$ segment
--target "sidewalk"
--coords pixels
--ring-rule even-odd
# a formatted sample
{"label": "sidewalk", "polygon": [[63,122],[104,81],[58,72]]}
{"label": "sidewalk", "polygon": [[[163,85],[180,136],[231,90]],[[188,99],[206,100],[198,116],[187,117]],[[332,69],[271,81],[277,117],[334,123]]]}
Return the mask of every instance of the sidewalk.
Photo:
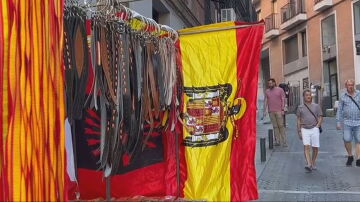
{"label": "sidewalk", "polygon": [[341,133],[335,129],[336,122],[334,118],[324,118],[323,128],[324,132],[320,135],[320,149],[317,162],[317,170],[307,174],[304,169],[305,161],[303,154],[303,146],[296,133],[296,115],[287,115],[287,122],[288,126],[287,131],[289,147],[285,148],[276,147],[272,150],[268,150],[268,143],[266,143],[267,153],[267,160],[264,164],[260,162],[260,137],[267,137],[267,129],[272,128],[271,124],[263,124],[259,122],[257,127],[258,129],[257,135],[258,141],[256,149],[256,166],[260,201],[360,201],[360,167],[352,166],[354,167],[345,167],[346,157],[346,153],[344,148]]}
{"label": "sidewalk", "polygon": [[[265,167],[267,163],[270,160],[273,150],[269,150],[268,134],[268,130],[273,128],[271,123],[266,123],[267,120],[262,120],[257,122],[257,131],[256,150],[256,161],[255,159],[256,173],[257,179],[258,179]],[[266,160],[265,162],[261,162],[260,149],[260,140],[261,138],[265,138],[266,140]],[[264,123],[265,121],[265,125]]]}

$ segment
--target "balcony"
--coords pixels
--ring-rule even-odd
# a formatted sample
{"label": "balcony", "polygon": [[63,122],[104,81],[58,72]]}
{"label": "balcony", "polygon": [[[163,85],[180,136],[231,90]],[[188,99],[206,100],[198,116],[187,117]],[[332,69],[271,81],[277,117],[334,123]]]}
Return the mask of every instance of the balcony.
{"label": "balcony", "polygon": [[294,73],[304,69],[308,67],[308,61],[307,56],[303,57],[302,57],[294,61],[287,64],[284,64],[284,67],[283,72],[285,76],[287,76]]}
{"label": "balcony", "polygon": [[275,37],[279,35],[279,25],[278,14],[274,13],[265,18],[265,38],[270,39]]}
{"label": "balcony", "polygon": [[288,30],[303,22],[307,20],[307,16],[305,10],[304,2],[301,0],[295,0],[297,1],[293,1],[287,4],[281,8],[281,20],[282,24],[280,25],[280,29],[287,30]]}
{"label": "balcony", "polygon": [[331,0],[314,0],[314,10],[319,12],[324,10],[332,6],[333,6],[333,1]]}

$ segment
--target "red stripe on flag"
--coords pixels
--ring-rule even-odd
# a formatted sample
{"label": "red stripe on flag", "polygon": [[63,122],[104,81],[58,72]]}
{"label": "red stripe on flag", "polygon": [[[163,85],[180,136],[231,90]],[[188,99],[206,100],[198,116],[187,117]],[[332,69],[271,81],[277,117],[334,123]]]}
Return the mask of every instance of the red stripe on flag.
{"label": "red stripe on flag", "polygon": [[100,117],[99,116],[94,110],[90,109],[88,109],[87,112],[89,115],[99,121],[100,121]]}
{"label": "red stripe on flag", "polygon": [[[0,134],[2,134],[3,130],[3,114],[2,116],[3,110],[3,79],[4,61],[4,36],[3,25],[4,27],[3,21],[2,8],[2,4],[0,4],[0,113],[1,111],[0,120]],[[3,146],[2,140],[4,139],[1,136],[0,141],[0,145]],[[2,154],[3,150],[1,148],[0,153],[0,155],[3,156]],[[0,200],[2,197],[2,191],[0,194]],[[2,190],[2,183],[0,186],[1,189],[0,190]]]}
{"label": "red stripe on flag", "polygon": [[[178,141],[179,150],[178,153],[175,153],[175,159],[176,159],[177,154],[178,156],[180,169],[180,179],[179,186],[176,181],[172,183],[176,183],[174,184],[168,184],[169,188],[170,191],[172,187],[173,187],[175,195],[179,197],[184,197],[184,192],[185,182],[187,179],[187,166],[185,156],[185,147],[183,143],[183,125],[179,123],[177,123],[175,129],[175,136],[178,136],[179,143]],[[180,41],[178,40],[175,45],[178,51],[177,52],[177,56],[176,60],[178,67],[178,71],[179,77],[183,78],[182,64],[181,47]],[[184,105],[183,106],[184,100],[183,95],[181,95],[179,110],[181,112],[183,111]],[[177,167],[176,168],[177,164],[175,160],[175,171],[176,171]],[[172,117],[176,119],[178,117]],[[173,179],[176,179],[176,175],[175,178]],[[174,142],[175,144],[175,139]]]}
{"label": "red stripe on flag", "polygon": [[100,124],[99,124],[95,122],[91,119],[90,118],[86,118],[85,121],[85,122],[91,126],[98,127],[96,128],[101,128]]}
{"label": "red stripe on flag", "polygon": [[[166,165],[163,163],[158,163],[152,165],[129,172],[125,174],[117,175],[111,177],[111,196],[117,198],[133,196],[165,196],[164,190],[165,190],[164,174]],[[79,168],[78,171],[78,177],[79,187],[81,195],[81,200],[88,200],[98,198],[100,197],[105,198],[105,189],[106,191],[105,181],[103,178],[103,172],[89,169]],[[69,200],[74,199],[74,194],[69,192]]]}
{"label": "red stripe on flag", "polygon": [[100,154],[100,150],[98,149],[96,149],[92,151],[92,154],[95,156],[99,156]]}
{"label": "red stripe on flag", "polygon": [[129,172],[125,174],[113,176],[111,181],[112,185],[111,188],[112,196],[118,198],[132,196],[165,196],[165,187],[166,183],[164,181],[164,175],[166,166],[165,163],[158,163],[152,165]]}
{"label": "red stripe on flag", "polygon": [[[78,186],[79,190],[78,190],[81,194],[81,198],[82,200],[86,200],[95,199],[100,197],[105,198],[105,192],[106,190],[105,185],[105,181],[103,177],[103,172],[101,171],[92,170],[80,168],[78,170]],[[69,193],[69,200],[74,200],[75,198],[75,193]],[[71,190],[74,191],[76,190]]]}
{"label": "red stripe on flag", "polygon": [[85,128],[85,129],[84,133],[87,134],[101,135],[101,132],[97,131],[94,130],[89,128]]}
{"label": "red stripe on flag", "polygon": [[[256,140],[256,107],[257,97],[258,75],[260,57],[261,43],[263,35],[263,24],[239,29],[236,30],[237,44],[238,48],[237,67],[237,76],[241,81],[241,88],[238,93],[237,97],[244,97],[247,103],[247,109],[243,117],[235,122],[238,131],[239,137],[234,139],[232,143],[232,148],[230,164],[231,180],[231,201],[245,201],[258,199],[258,195],[256,179],[255,162],[254,163]],[[248,23],[236,22],[236,25],[246,24]]]}
{"label": "red stripe on flag", "polygon": [[87,142],[89,146],[94,146],[92,145],[100,144],[100,140],[98,139],[88,139]]}

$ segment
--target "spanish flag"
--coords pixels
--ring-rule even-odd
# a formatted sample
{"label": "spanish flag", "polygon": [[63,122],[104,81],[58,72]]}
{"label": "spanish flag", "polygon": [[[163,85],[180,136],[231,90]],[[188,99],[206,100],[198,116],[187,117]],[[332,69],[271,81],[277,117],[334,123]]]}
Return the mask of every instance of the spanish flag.
{"label": "spanish flag", "polygon": [[65,158],[64,134],[65,108],[64,98],[63,57],[63,0],[1,0],[0,5],[0,201],[65,201],[64,184]]}
{"label": "spanish flag", "polygon": [[210,201],[237,201],[254,200],[258,198],[254,158],[256,141],[256,105],[261,42],[263,34],[263,23],[246,24],[241,22],[226,22],[179,30],[180,36],[178,45],[179,51],[179,62],[183,77],[183,101],[181,119],[180,123],[182,131],[180,166],[181,170],[180,181],[182,196],[189,199],[204,199]]}

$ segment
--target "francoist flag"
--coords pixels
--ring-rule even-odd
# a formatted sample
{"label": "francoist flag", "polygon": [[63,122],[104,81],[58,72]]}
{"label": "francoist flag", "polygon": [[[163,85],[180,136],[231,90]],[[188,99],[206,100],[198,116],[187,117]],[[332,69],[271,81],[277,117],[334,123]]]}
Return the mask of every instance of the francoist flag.
{"label": "francoist flag", "polygon": [[179,30],[180,36],[178,45],[180,66],[183,76],[183,100],[180,127],[183,132],[181,143],[181,169],[180,182],[182,196],[188,199],[203,199],[211,201],[237,201],[254,200],[258,198],[254,158],[256,141],[256,105],[261,42],[263,34],[263,22],[248,24],[240,22],[226,22]]}

